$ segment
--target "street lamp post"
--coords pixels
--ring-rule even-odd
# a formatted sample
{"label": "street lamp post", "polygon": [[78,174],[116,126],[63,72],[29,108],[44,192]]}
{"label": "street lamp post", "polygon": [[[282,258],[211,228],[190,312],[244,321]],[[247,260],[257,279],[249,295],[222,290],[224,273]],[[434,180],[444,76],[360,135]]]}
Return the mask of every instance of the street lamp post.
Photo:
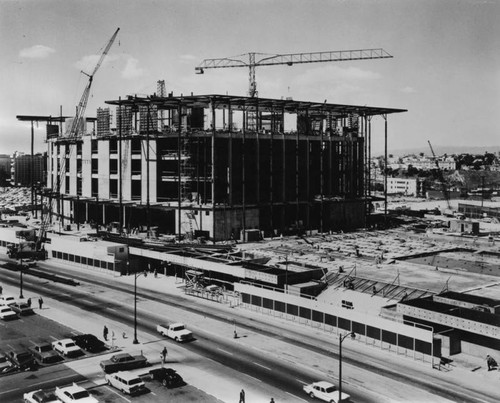
{"label": "street lamp post", "polygon": [[342,401],[342,343],[346,337],[350,336],[353,340],[356,336],[355,332],[350,332],[344,335],[339,335],[339,399],[339,403]]}
{"label": "street lamp post", "polygon": [[23,272],[22,259],[21,262],[21,266],[19,272],[20,270],[20,293],[19,298],[21,299],[25,298],[23,296]]}
{"label": "street lamp post", "polygon": [[147,278],[147,273],[146,271],[138,273],[134,273],[134,337],[133,344],[139,344],[137,337],[137,278],[142,275],[146,276]]}

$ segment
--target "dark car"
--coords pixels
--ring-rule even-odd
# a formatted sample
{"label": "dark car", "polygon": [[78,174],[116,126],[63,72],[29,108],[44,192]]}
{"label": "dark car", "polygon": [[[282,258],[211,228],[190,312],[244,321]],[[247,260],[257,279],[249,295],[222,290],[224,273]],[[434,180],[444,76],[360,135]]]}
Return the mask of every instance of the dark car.
{"label": "dark car", "polygon": [[171,388],[185,385],[185,383],[180,375],[174,370],[170,368],[159,368],[148,371],[151,376],[152,376],[153,380],[156,380],[162,383],[162,385],[168,388]]}
{"label": "dark car", "polygon": [[72,338],[76,345],[81,348],[92,353],[100,352],[106,349],[105,343],[92,334],[84,334],[80,335],[74,336]]}
{"label": "dark car", "polygon": [[113,355],[109,360],[101,361],[100,365],[104,372],[109,374],[117,371],[121,371],[133,369],[140,368],[144,367],[148,365],[147,359],[143,355],[133,356],[127,353],[121,353]]}
{"label": "dark car", "polygon": [[31,352],[26,348],[22,346],[16,346],[7,352],[7,357],[15,366],[21,370],[33,370],[37,368],[37,364]]}
{"label": "dark car", "polygon": [[34,311],[33,310],[28,304],[24,303],[15,303],[11,305],[10,306],[10,307],[12,310],[20,315],[29,315],[34,314]]}
{"label": "dark car", "polygon": [[51,343],[44,341],[39,341],[29,348],[30,351],[33,355],[40,363],[44,364],[48,364],[58,362],[62,360],[62,358],[57,352],[53,350]]}

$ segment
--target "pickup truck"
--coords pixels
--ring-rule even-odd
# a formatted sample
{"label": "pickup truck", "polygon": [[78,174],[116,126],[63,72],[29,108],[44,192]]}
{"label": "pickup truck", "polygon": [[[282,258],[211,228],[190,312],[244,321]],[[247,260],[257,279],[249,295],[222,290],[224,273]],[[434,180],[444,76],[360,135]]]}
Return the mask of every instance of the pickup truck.
{"label": "pickup truck", "polygon": [[164,336],[168,337],[178,342],[188,341],[193,339],[193,335],[192,332],[186,329],[184,324],[180,323],[174,323],[169,325],[163,324],[157,324],[157,332]]}

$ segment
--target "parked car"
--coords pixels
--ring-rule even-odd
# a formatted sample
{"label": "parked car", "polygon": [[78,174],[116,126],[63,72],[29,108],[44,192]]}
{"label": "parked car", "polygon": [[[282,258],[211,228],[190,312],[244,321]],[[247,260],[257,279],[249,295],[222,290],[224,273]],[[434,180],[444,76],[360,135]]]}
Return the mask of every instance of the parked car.
{"label": "parked car", "polygon": [[9,306],[0,306],[0,318],[3,320],[8,320],[17,319],[18,317],[17,313],[12,310]]}
{"label": "parked car", "polygon": [[341,401],[339,399],[339,392],[336,387],[332,384],[328,382],[324,381],[320,381],[307,385],[303,386],[303,390],[312,398],[316,398],[332,403],[348,402],[350,399],[350,395],[342,392]]}
{"label": "parked car", "polygon": [[77,346],[73,340],[68,338],[69,339],[64,339],[52,342],[52,348],[59,353],[66,357],[76,357],[80,356],[84,354],[82,350]]}
{"label": "parked car", "polygon": [[15,298],[12,296],[3,295],[1,296],[0,297],[0,305],[3,306],[9,306],[17,302],[16,298]]}
{"label": "parked car", "polygon": [[28,315],[34,314],[33,310],[28,304],[24,303],[15,303],[10,305],[10,308],[16,313],[23,316]]}
{"label": "parked car", "polygon": [[121,353],[113,355],[109,360],[102,361],[100,364],[105,373],[111,373],[123,370],[127,370],[144,367],[148,365],[148,361],[143,355],[133,356],[127,353]]}
{"label": "parked car", "polygon": [[61,401],[65,403],[98,403],[98,400],[91,395],[87,390],[73,382],[73,385],[66,387],[55,387],[55,393],[56,397]]}
{"label": "parked car", "polygon": [[60,403],[60,402],[54,394],[45,392],[41,389],[38,390],[26,393],[24,393],[23,398],[25,403]]}
{"label": "parked car", "polygon": [[7,353],[7,357],[15,366],[21,370],[33,370],[37,368],[37,364],[32,354],[26,347],[20,345],[18,346],[13,346]]}
{"label": "parked car", "polygon": [[8,360],[7,355],[7,354],[2,351],[0,351],[0,373],[2,374],[7,373],[15,369],[15,368],[11,361]]}
{"label": "parked car", "polygon": [[31,259],[23,259],[22,262],[22,266],[29,268],[38,266],[37,265],[37,262],[35,260]]}
{"label": "parked car", "polygon": [[108,384],[125,393],[131,395],[136,395],[144,392],[147,390],[144,383],[141,378],[128,371],[121,371],[110,374],[106,374],[105,378]]}
{"label": "parked car", "polygon": [[174,370],[170,368],[155,368],[157,369],[150,370],[149,373],[152,377],[153,380],[156,380],[162,383],[162,385],[168,388],[171,388],[185,385],[185,383],[180,375]]}
{"label": "parked car", "polygon": [[83,334],[81,335],[73,336],[72,339],[75,343],[79,347],[92,353],[100,352],[106,349],[105,343],[92,334]]}
{"label": "parked car", "polygon": [[29,348],[30,351],[33,355],[40,363],[44,364],[48,364],[57,362],[61,360],[61,357],[57,353],[57,352],[53,350],[51,343],[44,341],[39,341]]}

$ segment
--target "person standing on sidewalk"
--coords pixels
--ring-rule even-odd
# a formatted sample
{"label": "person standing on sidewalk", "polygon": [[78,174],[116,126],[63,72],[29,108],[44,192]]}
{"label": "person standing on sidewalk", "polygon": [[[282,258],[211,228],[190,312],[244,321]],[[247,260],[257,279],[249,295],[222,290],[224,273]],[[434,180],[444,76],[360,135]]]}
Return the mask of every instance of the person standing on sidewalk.
{"label": "person standing on sidewalk", "polygon": [[240,396],[239,403],[245,403],[245,392],[243,388],[240,392]]}
{"label": "person standing on sidewalk", "polygon": [[104,325],[103,332],[103,337],[105,341],[109,340],[107,339],[108,333],[108,329],[106,325]]}
{"label": "person standing on sidewalk", "polygon": [[492,357],[489,355],[487,355],[486,358],[488,369],[488,371],[490,371],[498,366],[496,360]]}
{"label": "person standing on sidewalk", "polygon": [[43,300],[41,296],[40,296],[38,300],[39,305],[39,309],[41,310],[43,305]]}
{"label": "person standing on sidewalk", "polygon": [[165,346],[161,352],[162,363],[163,365],[166,361],[166,357],[168,353],[166,348]]}

